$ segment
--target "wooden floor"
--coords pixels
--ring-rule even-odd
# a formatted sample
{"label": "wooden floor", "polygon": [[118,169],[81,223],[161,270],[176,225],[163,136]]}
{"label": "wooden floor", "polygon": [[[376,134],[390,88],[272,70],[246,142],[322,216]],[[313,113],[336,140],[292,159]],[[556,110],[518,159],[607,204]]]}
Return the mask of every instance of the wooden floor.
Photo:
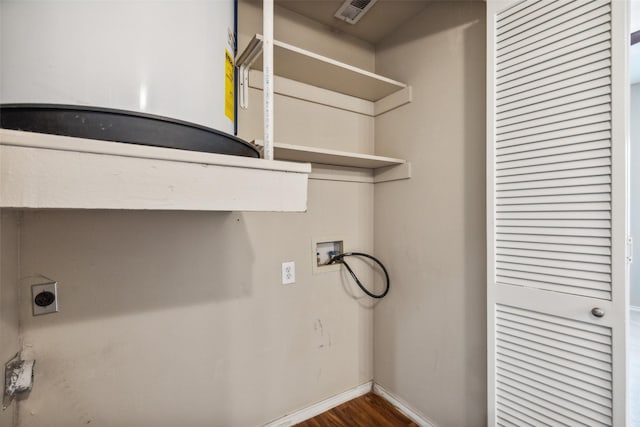
{"label": "wooden floor", "polygon": [[628,356],[630,363],[630,404],[631,426],[635,427],[640,426],[640,311],[631,311],[630,316],[631,320],[630,331],[630,353]]}
{"label": "wooden floor", "polygon": [[296,425],[303,427],[403,427],[407,426],[418,427],[418,425],[399,412],[395,407],[382,398],[372,393],[368,394],[345,403],[315,417]]}

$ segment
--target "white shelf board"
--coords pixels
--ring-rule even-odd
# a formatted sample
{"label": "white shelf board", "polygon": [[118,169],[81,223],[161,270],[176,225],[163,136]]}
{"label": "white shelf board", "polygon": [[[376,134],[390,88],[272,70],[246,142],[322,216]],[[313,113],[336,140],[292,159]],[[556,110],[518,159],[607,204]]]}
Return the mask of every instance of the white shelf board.
{"label": "white shelf board", "polygon": [[[303,49],[274,39],[274,73],[280,76],[344,94],[371,101],[377,101],[407,87],[405,84]],[[241,66],[250,61],[253,52],[260,51],[259,57],[251,64],[251,68],[262,70],[262,35],[256,34],[237,60],[237,66]]]}
{"label": "white shelf board", "polygon": [[[315,163],[347,167],[364,168],[375,169],[384,167],[400,165],[407,162],[401,159],[372,155],[348,152],[336,150],[280,143],[275,142],[274,145],[274,157],[280,160]],[[263,147],[263,141],[256,140],[252,142],[259,147]]]}
{"label": "white shelf board", "polygon": [[121,209],[255,211],[301,212],[306,210],[308,176],[312,170],[309,164],[294,163],[119,143],[0,129],[0,207],[15,208]]}

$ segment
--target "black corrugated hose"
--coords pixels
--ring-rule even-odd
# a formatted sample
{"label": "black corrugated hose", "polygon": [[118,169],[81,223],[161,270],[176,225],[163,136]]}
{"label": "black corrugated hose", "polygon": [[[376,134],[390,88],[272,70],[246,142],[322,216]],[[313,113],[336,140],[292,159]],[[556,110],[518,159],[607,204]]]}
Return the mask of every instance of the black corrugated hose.
{"label": "black corrugated hose", "polygon": [[[332,257],[328,264],[334,264],[339,262],[343,264],[362,291],[369,296],[373,298],[380,299],[387,295],[388,291],[389,293],[390,283],[389,275],[383,264],[376,258],[371,255],[365,253],[357,252],[347,252],[341,254],[335,255]],[[356,256],[368,258],[376,262],[380,266],[384,273],[386,281],[386,286],[384,291],[380,294],[375,294],[366,289],[362,283],[361,283],[356,275],[344,259],[344,258],[350,256]]]}

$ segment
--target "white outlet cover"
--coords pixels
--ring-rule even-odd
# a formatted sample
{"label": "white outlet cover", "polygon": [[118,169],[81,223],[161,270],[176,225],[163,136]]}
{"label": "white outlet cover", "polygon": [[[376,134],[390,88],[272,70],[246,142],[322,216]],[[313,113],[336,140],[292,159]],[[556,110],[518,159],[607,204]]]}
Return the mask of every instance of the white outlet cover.
{"label": "white outlet cover", "polygon": [[283,262],[282,265],[282,284],[291,284],[295,283],[295,263],[294,261],[291,261],[287,262]]}

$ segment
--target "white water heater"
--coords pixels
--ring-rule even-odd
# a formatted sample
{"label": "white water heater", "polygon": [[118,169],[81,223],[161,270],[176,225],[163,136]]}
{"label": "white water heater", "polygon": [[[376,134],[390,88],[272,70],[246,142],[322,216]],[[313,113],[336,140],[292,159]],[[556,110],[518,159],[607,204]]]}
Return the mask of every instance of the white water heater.
{"label": "white water heater", "polygon": [[228,133],[234,133],[234,86],[233,75],[235,3],[231,0],[0,0],[0,103],[64,104],[117,109],[157,115],[193,123]]}

